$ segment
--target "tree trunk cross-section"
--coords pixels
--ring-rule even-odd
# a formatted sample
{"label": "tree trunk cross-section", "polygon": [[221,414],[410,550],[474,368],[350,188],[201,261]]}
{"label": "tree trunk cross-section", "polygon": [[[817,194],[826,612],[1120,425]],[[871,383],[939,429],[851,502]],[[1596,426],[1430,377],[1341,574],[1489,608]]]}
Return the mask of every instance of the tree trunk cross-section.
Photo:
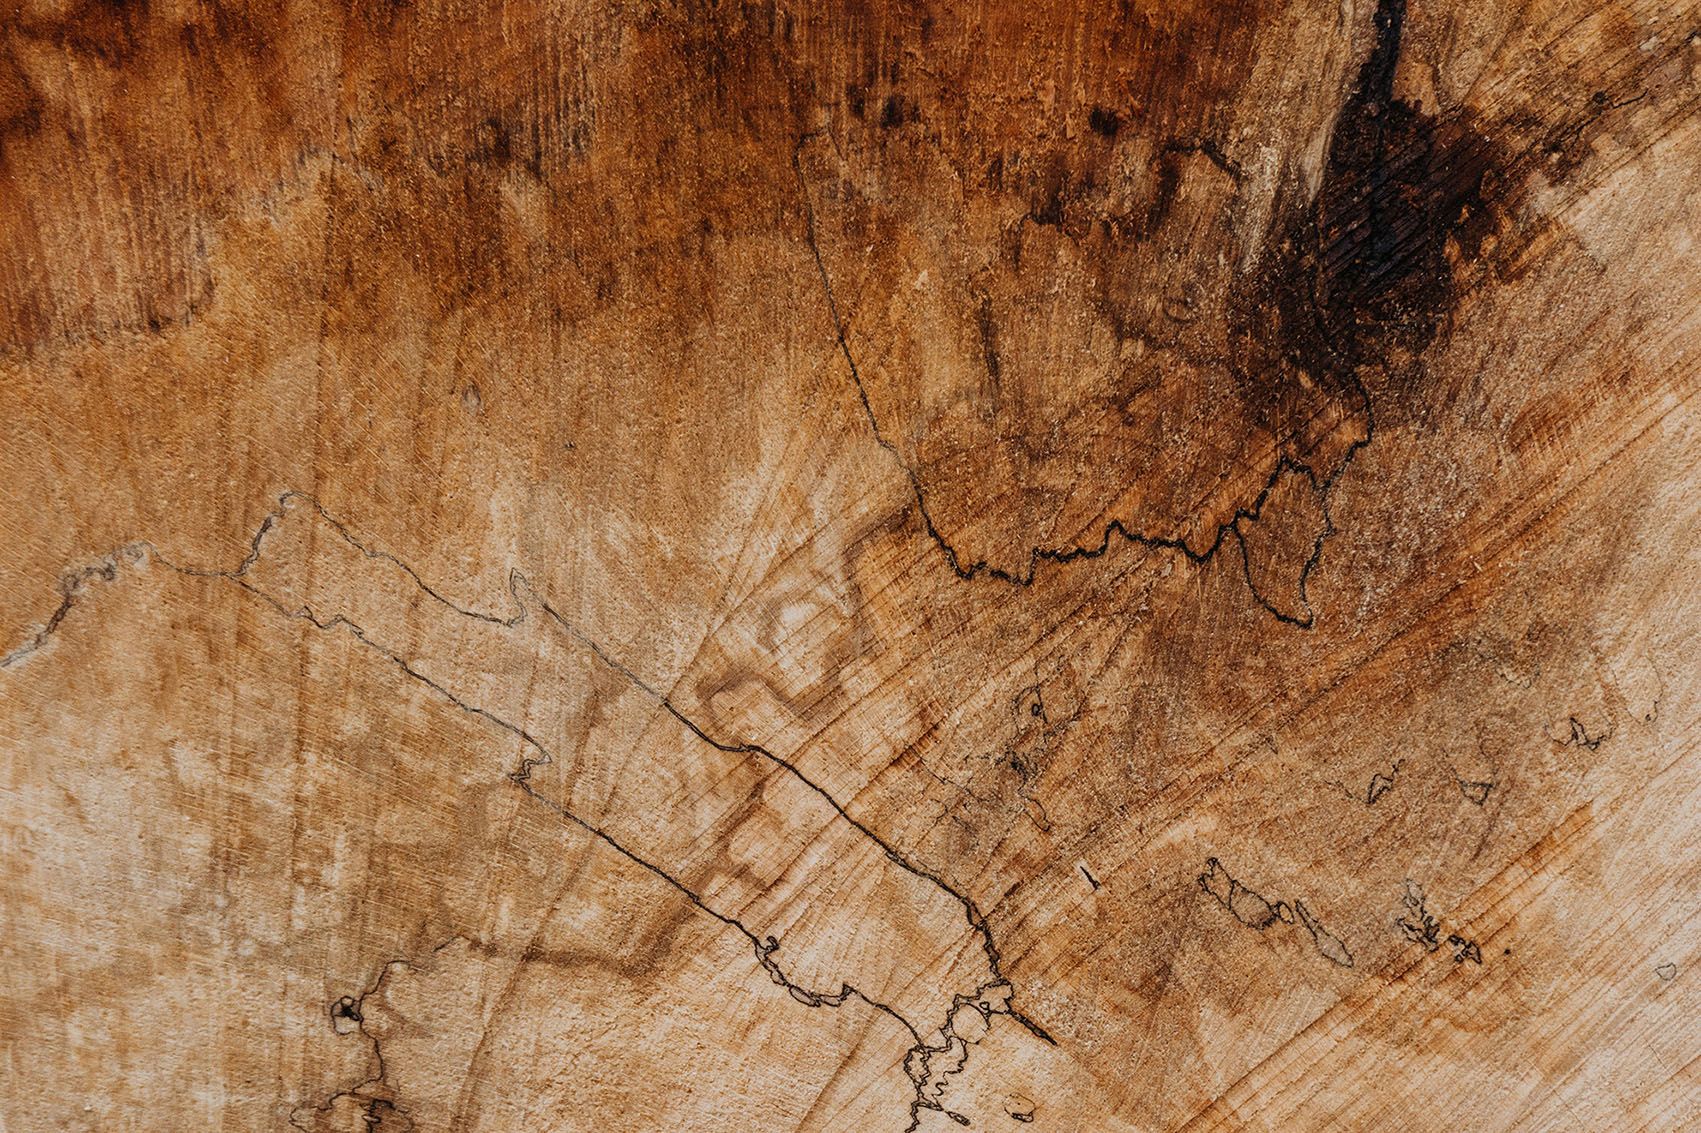
{"label": "tree trunk cross-section", "polygon": [[1079,4],[859,3],[17,0],[0,21],[0,846],[0,1130],[407,1131],[1652,1131],[1701,1129],[1701,77],[1701,4],[1690,0],[1092,0]]}

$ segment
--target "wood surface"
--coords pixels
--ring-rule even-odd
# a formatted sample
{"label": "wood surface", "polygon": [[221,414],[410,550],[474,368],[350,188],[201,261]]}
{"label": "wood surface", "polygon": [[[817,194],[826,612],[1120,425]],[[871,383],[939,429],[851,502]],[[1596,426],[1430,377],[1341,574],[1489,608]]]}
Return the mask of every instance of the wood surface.
{"label": "wood surface", "polygon": [[410,1131],[1664,1131],[1701,1129],[1701,7],[1691,0],[1100,0],[1068,4],[213,0],[21,0],[0,23],[0,1130]]}

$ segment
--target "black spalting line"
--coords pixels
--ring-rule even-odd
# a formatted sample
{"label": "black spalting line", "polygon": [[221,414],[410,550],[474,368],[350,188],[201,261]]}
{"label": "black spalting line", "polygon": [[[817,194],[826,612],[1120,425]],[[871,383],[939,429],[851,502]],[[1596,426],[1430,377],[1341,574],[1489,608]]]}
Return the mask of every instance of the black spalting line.
{"label": "black spalting line", "polygon": [[1206,862],[1206,872],[1196,877],[1200,888],[1242,924],[1260,932],[1277,923],[1298,924],[1308,932],[1318,953],[1336,965],[1347,968],[1355,967],[1355,960],[1345,943],[1322,925],[1301,900],[1273,902],[1243,884],[1227,872],[1217,857],[1209,857]]}
{"label": "black spalting line", "polygon": [[[393,1096],[394,1091],[387,1079],[387,1068],[379,1039],[365,1029],[364,1005],[367,998],[378,993],[393,969],[413,967],[406,958],[396,958],[383,963],[372,983],[356,997],[344,997],[333,1003],[329,1011],[334,1028],[338,1020],[348,1020],[370,1045],[376,1072],[357,1084],[334,1092],[311,1110],[322,1115],[329,1114],[339,1100],[350,1097],[364,1109],[363,1120],[370,1129],[385,1128],[385,1113],[392,1113],[405,1123],[406,1130],[414,1128],[411,1120]],[[308,1110],[306,1106],[295,1109],[288,1122],[295,1129],[309,1129],[299,1122]]]}
{"label": "black spalting line", "polygon": [[[1319,193],[1298,223],[1272,233],[1265,255],[1269,268],[1246,298],[1252,311],[1276,311],[1273,325],[1267,315],[1249,315],[1245,322],[1282,357],[1362,404],[1366,426],[1326,477],[1302,461],[1282,453],[1251,505],[1238,508],[1202,550],[1179,538],[1132,530],[1119,518],[1107,524],[1097,545],[1031,549],[1024,569],[1008,571],[982,559],[967,563],[935,524],[919,474],[881,428],[856,361],[821,252],[814,206],[800,155],[819,130],[801,135],[793,153],[809,244],[839,346],[876,442],[893,456],[908,478],[923,527],[959,580],[988,578],[1027,588],[1042,563],[1063,564],[1106,555],[1114,536],[1127,544],[1179,552],[1195,565],[1208,563],[1233,535],[1242,553],[1243,576],[1256,602],[1282,623],[1309,630],[1316,624],[1306,589],[1334,527],[1328,508],[1330,492],[1358,453],[1375,438],[1374,409],[1357,367],[1377,360],[1392,344],[1416,351],[1429,343],[1455,296],[1445,247],[1451,235],[1471,244],[1465,218],[1486,215],[1480,191],[1490,164],[1487,142],[1463,128],[1444,146],[1432,119],[1393,96],[1406,0],[1380,0],[1375,17],[1376,42],[1337,120]],[[1259,522],[1272,491],[1286,472],[1304,476],[1320,501],[1324,521],[1297,580],[1303,615],[1288,614],[1263,597],[1253,579],[1242,524]],[[1242,383],[1252,400],[1264,399],[1280,389],[1260,375]],[[1197,142],[1197,148],[1236,176],[1239,172],[1216,147]]]}
{"label": "black spalting line", "polygon": [[[774,936],[760,936],[741,921],[712,907],[703,897],[670,872],[631,849],[601,827],[535,790],[529,781],[533,767],[554,763],[554,755],[524,728],[467,701],[409,665],[406,660],[369,637],[361,626],[340,615],[321,620],[306,606],[293,610],[237,574],[179,567],[159,557],[162,565],[186,575],[226,577],[286,617],[302,619],[324,631],[342,627],[359,641],[383,655],[406,676],[429,687],[460,710],[481,719],[513,735],[539,754],[523,759],[520,768],[508,777],[529,797],[676,890],[697,910],[743,935],[751,943],[757,962],[775,985],[784,989],[795,1001],[810,1007],[837,1007],[854,998],[897,1022],[915,1040],[912,1052],[933,1050],[916,1026],[894,1008],[843,982],[837,992],[814,991],[792,982],[772,956],[780,944]],[[374,1051],[380,1058],[377,1077],[350,1090],[339,1091],[324,1104],[326,1108],[341,1096],[361,1091],[384,1080],[383,1061],[374,1041]],[[511,622],[470,611],[466,615],[502,624],[517,624],[524,611]],[[925,1077],[913,1080],[919,1100],[927,1083]],[[976,997],[1002,982],[995,980],[975,990]],[[391,558],[380,551],[374,557]],[[912,1123],[917,1111],[912,1105]]]}
{"label": "black spalting line", "polygon": [[[833,796],[790,761],[755,743],[732,744],[716,739],[678,709],[668,697],[616,659],[548,604],[518,570],[510,572],[509,591],[517,612],[506,618],[461,606],[431,587],[408,563],[393,554],[367,545],[310,494],[294,490],[283,493],[251,537],[248,553],[234,569],[211,569],[176,564],[147,543],[129,545],[94,567],[65,575],[63,600],[50,625],[6,658],[7,665],[38,649],[59,628],[87,581],[114,579],[120,555],[135,559],[144,554],[178,575],[233,582],[283,616],[306,621],[324,632],[340,628],[396,666],[405,676],[428,687],[457,708],[512,735],[538,754],[526,757],[509,777],[525,794],[677,890],[693,907],[747,937],[759,964],[774,983],[803,1005],[837,1007],[854,998],[899,1023],[914,1039],[905,1064],[917,1092],[910,1109],[910,1129],[918,1128],[922,1109],[945,1111],[936,1097],[943,1085],[931,1083],[931,1057],[951,1051],[958,1040],[952,1031],[951,1014],[965,1004],[974,1004],[983,1015],[1004,1014],[1046,1044],[1057,1046],[1054,1036],[1013,1006],[1014,987],[1001,971],[1001,957],[986,919],[972,899],[953,888],[937,874],[914,863],[865,824],[848,813]],[[991,978],[967,994],[955,993],[937,1045],[928,1043],[921,1030],[894,1008],[843,982],[836,993],[809,989],[790,981],[773,956],[781,944],[773,935],[762,936],[737,919],[714,908],[684,882],[567,807],[535,791],[530,782],[533,767],[555,763],[552,753],[529,730],[465,699],[412,666],[408,660],[369,636],[363,627],[341,614],[322,619],[306,603],[293,609],[246,577],[260,560],[266,539],[293,505],[304,502],[348,545],[367,557],[399,568],[420,591],[457,615],[509,629],[527,619],[527,595],[565,632],[661,707],[702,741],[724,753],[760,756],[788,772],[905,871],[933,885],[962,905],[968,924],[981,941]],[[347,1095],[367,1102],[370,1118],[374,1107],[400,1112],[391,1100],[372,1096],[371,1088],[385,1084],[382,1057],[373,1038],[378,1075],[334,1094],[318,1107],[322,1112]],[[986,993],[1008,988],[1006,1004],[995,1013],[981,1003]],[[348,1005],[341,1015],[365,1033],[359,999]],[[382,975],[400,961],[390,961]]]}
{"label": "black spalting line", "polygon": [[[668,697],[610,655],[558,612],[520,576],[514,580],[535,598],[540,608],[574,639],[592,651],[597,658],[651,698],[703,742],[725,753],[757,755],[779,766],[821,799],[840,817],[882,850],[886,857],[907,872],[931,883],[962,906],[968,923],[980,939],[994,981],[988,987],[1007,982],[1001,970],[1001,953],[995,943],[986,919],[972,899],[954,888],[936,873],[910,860],[884,838],[850,813],[822,786],[791,761],[758,744],[750,743],[728,743],[709,734],[676,707]],[[1010,1016],[1036,1037],[1052,1045],[1056,1042],[1042,1027],[1012,1008]]]}
{"label": "black spalting line", "polygon": [[[1245,578],[1257,602],[1281,622],[1309,629],[1315,621],[1310,610],[1298,618],[1275,607],[1258,593],[1245,558],[1240,525],[1244,520],[1256,523],[1268,499],[1284,472],[1303,474],[1316,491],[1325,495],[1324,527],[1302,572],[1299,588],[1303,603],[1307,576],[1321,556],[1322,542],[1333,529],[1327,515],[1326,494],[1347,463],[1346,459],[1328,478],[1320,478],[1310,466],[1283,454],[1250,507],[1239,507],[1230,521],[1219,525],[1211,543],[1203,550],[1195,550],[1186,539],[1136,532],[1116,518],[1107,525],[1097,547],[1031,548],[1026,567],[1020,572],[1008,571],[982,559],[967,564],[934,522],[920,476],[882,429],[868,397],[867,389],[847,340],[845,327],[819,247],[814,210],[801,160],[802,149],[817,133],[804,134],[794,151],[793,162],[802,189],[807,237],[834,328],[839,350],[845,361],[876,443],[893,456],[909,482],[924,529],[958,579],[968,581],[984,577],[1023,587],[1031,586],[1041,563],[1063,564],[1100,558],[1110,550],[1112,536],[1147,548],[1179,551],[1192,563],[1202,565],[1212,560],[1231,534],[1241,543]],[[1357,441],[1349,451],[1349,455],[1366,441]]]}
{"label": "black spalting line", "polygon": [[[723,753],[760,756],[788,773],[905,871],[932,884],[963,907],[967,921],[979,937],[995,983],[1005,982],[1001,969],[1001,956],[986,920],[974,901],[933,872],[908,859],[894,846],[847,810],[830,792],[791,761],[756,743],[729,743],[711,735],[676,706],[671,699],[615,657],[556,610],[518,570],[510,573],[509,590],[518,612],[506,618],[463,607],[436,591],[408,564],[391,553],[368,546],[310,495],[294,490],[283,494],[276,509],[266,517],[250,544],[250,552],[236,570],[237,575],[245,574],[259,559],[263,540],[291,502],[304,501],[349,545],[368,558],[387,562],[401,569],[419,589],[440,604],[462,616],[508,629],[525,619],[528,595],[561,629],[606,665],[660,706],[698,739]],[[1055,1040],[1035,1023],[1014,1010],[1010,1016],[1036,1036],[1055,1045]],[[534,738],[519,732],[539,752],[545,750]]]}
{"label": "black spalting line", "polygon": [[85,585],[93,581],[112,582],[117,576],[117,561],[113,555],[103,560],[79,570],[65,573],[60,580],[61,601],[44,625],[27,640],[0,658],[0,670],[12,667],[43,646],[58,630],[64,619],[75,606]]}

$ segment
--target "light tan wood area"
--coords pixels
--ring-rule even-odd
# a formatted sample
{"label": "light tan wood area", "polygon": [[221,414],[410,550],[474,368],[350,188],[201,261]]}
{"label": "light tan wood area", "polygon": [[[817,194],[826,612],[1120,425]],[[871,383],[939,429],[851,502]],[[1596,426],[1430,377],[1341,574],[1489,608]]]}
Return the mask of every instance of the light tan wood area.
{"label": "light tan wood area", "polygon": [[1674,1131],[1701,1128],[1701,8],[1689,0],[1200,0],[1019,4],[97,2],[25,0],[0,25],[0,1130],[609,1131]]}

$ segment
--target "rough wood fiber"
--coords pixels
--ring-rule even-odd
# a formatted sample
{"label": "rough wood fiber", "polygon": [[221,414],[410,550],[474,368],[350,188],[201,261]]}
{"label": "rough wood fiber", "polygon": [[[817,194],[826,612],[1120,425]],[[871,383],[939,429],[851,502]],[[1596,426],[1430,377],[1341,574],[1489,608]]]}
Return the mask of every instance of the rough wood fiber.
{"label": "rough wood fiber", "polygon": [[1070,5],[623,3],[27,3],[0,24],[0,747],[0,1129],[29,1130],[1519,1130],[1701,1128],[1701,287],[1701,8],[1689,0],[1185,0]]}

